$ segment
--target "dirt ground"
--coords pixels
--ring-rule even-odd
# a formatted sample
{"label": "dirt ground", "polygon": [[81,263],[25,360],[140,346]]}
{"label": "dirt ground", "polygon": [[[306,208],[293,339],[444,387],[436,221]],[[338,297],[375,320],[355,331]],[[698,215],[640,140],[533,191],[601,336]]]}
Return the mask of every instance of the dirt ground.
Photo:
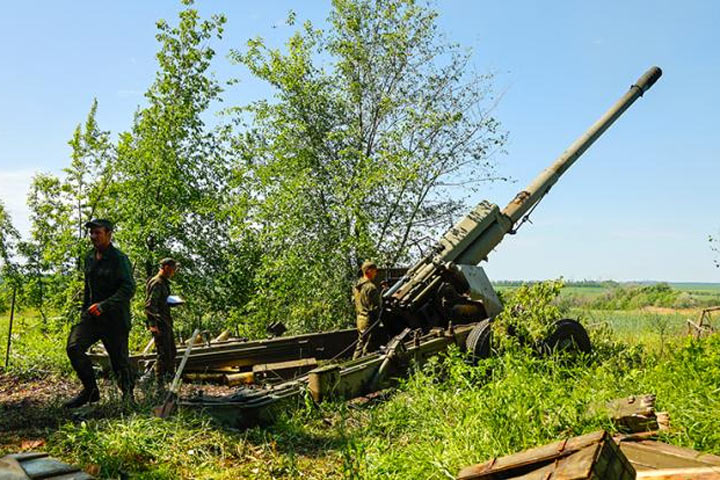
{"label": "dirt ground", "polygon": [[[80,390],[80,383],[74,376],[66,377],[54,376],[38,379],[25,380],[11,375],[0,373],[0,456],[10,453],[33,450],[41,450],[50,435],[66,422],[79,422],[89,419],[117,417],[125,412],[121,399],[120,392],[109,379],[101,379],[98,384],[101,391],[101,398],[100,402],[73,410],[63,408],[62,404]],[[191,395],[199,390],[212,395],[223,395],[232,391],[226,387],[210,385],[186,385],[182,387],[182,396]],[[162,403],[163,399],[147,393],[140,385],[136,390],[137,410],[144,410],[153,405]]]}

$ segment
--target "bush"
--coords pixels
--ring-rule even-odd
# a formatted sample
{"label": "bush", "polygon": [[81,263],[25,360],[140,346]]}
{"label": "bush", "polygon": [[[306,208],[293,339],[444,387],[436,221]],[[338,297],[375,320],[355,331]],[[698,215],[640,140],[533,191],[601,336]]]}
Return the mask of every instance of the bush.
{"label": "bush", "polygon": [[527,344],[536,344],[548,336],[555,321],[559,320],[568,309],[556,301],[563,286],[562,280],[555,280],[523,285],[513,292],[504,296],[503,301],[505,306],[503,311],[495,319],[493,323],[493,332],[496,345],[501,350]]}

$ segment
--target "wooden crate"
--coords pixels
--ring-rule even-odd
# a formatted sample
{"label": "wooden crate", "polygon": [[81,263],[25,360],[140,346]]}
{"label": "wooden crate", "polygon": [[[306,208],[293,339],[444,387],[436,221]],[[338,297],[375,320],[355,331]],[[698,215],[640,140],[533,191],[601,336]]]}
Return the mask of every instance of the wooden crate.
{"label": "wooden crate", "polygon": [[620,436],[615,439],[623,453],[636,470],[638,479],[671,480],[720,480],[720,456],[700,452],[690,449],[671,445],[653,440],[640,435],[631,435],[627,436]]}
{"label": "wooden crate", "polygon": [[568,439],[500,458],[493,459],[482,464],[464,468],[458,475],[458,480],[507,480],[511,479],[522,480],[610,480],[635,480],[635,470],[608,433],[602,431]]}

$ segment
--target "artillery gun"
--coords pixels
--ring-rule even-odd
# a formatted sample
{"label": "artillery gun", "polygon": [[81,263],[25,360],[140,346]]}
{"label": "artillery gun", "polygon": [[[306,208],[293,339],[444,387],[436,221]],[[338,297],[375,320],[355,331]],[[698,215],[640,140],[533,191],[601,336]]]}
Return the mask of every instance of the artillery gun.
{"label": "artillery gun", "polygon": [[[572,144],[547,168],[513,198],[503,210],[488,201],[482,201],[466,216],[444,234],[427,255],[418,262],[384,294],[381,329],[388,335],[396,335],[406,328],[428,331],[432,328],[479,322],[467,340],[467,348],[478,357],[486,356],[489,352],[489,321],[503,309],[482,267],[478,266],[506,236],[514,233],[562,175],[621,115],[659,79],[662,73],[659,67],[652,67],[632,85],[627,93],[622,97],[579,138]],[[562,339],[574,342],[581,350],[590,350],[589,339],[583,327],[572,319],[557,322],[550,340],[556,342]]]}
{"label": "artillery gun", "polygon": [[[387,386],[392,376],[402,375],[411,363],[420,364],[452,345],[465,345],[477,358],[489,354],[489,321],[503,309],[482,267],[478,266],[508,234],[513,234],[559,178],[622,113],[658,80],[662,71],[654,66],[634,83],[625,95],[617,102],[552,164],[539,175],[502,210],[496,205],[483,201],[446,233],[433,247],[430,253],[415,264],[406,274],[384,293],[384,305],[374,325],[383,346],[358,359],[350,359],[355,332],[351,330],[318,333],[250,342],[236,342],[199,349],[195,368],[220,369],[232,368],[258,380],[270,372],[281,380],[237,389],[233,394],[221,397],[200,395],[181,401],[181,408],[200,409],[233,426],[242,426],[274,418],[274,412],[286,410],[300,401],[307,390],[316,402],[329,397],[351,398]],[[572,320],[562,320],[556,325],[555,340],[565,337],[586,351],[590,348],[587,334],[580,324]],[[294,371],[310,364],[318,366],[297,376],[283,377],[283,372]]]}

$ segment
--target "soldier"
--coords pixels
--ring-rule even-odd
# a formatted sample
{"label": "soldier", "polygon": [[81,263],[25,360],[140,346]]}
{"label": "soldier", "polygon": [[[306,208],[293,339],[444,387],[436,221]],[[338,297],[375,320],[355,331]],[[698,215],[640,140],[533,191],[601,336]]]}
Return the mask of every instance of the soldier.
{"label": "soldier", "polygon": [[358,338],[354,352],[353,359],[366,355],[371,339],[371,333],[368,329],[376,322],[380,313],[381,305],[381,296],[377,287],[373,282],[377,274],[377,266],[372,262],[368,260],[362,264],[361,269],[363,275],[354,286],[353,291],[356,313],[356,323],[358,331]]}
{"label": "soldier", "polygon": [[83,390],[76,396],[64,404],[68,408],[77,408],[89,402],[99,401],[99,394],[91,362],[86,352],[96,341],[101,340],[108,354],[114,372],[123,394],[123,400],[129,403],[133,403],[134,376],[129,362],[128,339],[131,324],[130,309],[130,301],[135,291],[135,284],[131,271],[131,266],[127,256],[112,245],[113,224],[109,220],[97,219],[85,224],[94,248],[86,255],[84,263],[84,295],[80,322],[72,328],[67,341],[66,351],[72,365],[83,385]]}
{"label": "soldier", "polygon": [[167,300],[170,295],[170,280],[175,274],[179,266],[178,262],[172,258],[165,258],[160,261],[160,268],[157,274],[146,282],[146,292],[145,311],[147,318],[147,327],[153,335],[157,353],[157,359],[155,365],[156,378],[159,392],[163,390],[166,383],[174,373],[176,352],[173,329],[173,322]]}

